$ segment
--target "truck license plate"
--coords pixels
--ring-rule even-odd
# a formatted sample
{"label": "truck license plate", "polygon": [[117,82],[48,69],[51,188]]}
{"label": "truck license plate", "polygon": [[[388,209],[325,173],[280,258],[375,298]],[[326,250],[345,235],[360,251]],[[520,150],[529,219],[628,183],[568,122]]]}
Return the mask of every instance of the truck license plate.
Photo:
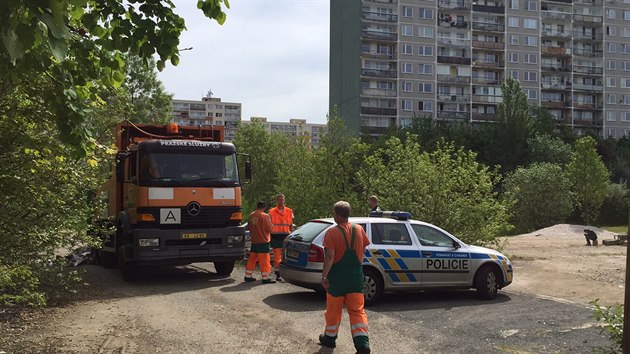
{"label": "truck license plate", "polygon": [[183,233],[181,237],[183,239],[197,239],[206,238],[206,233]]}
{"label": "truck license plate", "polygon": [[287,250],[287,258],[298,259],[299,257],[299,251],[295,250]]}

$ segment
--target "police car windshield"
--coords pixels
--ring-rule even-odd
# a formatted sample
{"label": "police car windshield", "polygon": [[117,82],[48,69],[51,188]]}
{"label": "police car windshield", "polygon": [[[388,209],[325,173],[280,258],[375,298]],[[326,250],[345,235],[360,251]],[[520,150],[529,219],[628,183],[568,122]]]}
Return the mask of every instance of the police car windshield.
{"label": "police car windshield", "polygon": [[307,223],[303,225],[299,228],[289,235],[289,238],[297,241],[307,242],[311,242],[322,232],[331,226],[332,224],[324,222],[317,222],[313,221]]}

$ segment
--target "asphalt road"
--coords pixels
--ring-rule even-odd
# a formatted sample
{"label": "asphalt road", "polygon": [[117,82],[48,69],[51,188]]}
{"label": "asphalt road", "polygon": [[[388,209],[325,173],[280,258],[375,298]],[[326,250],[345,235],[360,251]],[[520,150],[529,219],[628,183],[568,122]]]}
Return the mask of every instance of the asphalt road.
{"label": "asphalt road", "polygon": [[[117,270],[90,266],[85,267],[90,287],[75,299],[61,307],[45,310],[40,324],[31,328],[2,350],[9,352],[117,353],[182,352],[191,353],[354,353],[346,314],[335,350],[319,347],[316,336],[323,331],[324,297],[320,294],[284,283],[266,285],[242,282],[243,269],[239,266],[229,278],[216,276],[210,263],[195,267],[169,268],[145,273],[143,279],[134,283],[127,283],[121,280]],[[585,306],[555,299],[542,298],[532,294],[511,293],[508,288],[491,301],[479,301],[474,291],[427,292],[385,295],[381,302],[367,309],[373,353],[591,353],[596,348],[609,346],[608,340],[595,325],[593,310]]]}

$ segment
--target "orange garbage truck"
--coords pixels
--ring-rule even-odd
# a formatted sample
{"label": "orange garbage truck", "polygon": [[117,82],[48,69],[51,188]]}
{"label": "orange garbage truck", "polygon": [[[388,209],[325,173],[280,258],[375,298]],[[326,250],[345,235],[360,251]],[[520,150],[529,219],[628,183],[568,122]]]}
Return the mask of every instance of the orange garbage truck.
{"label": "orange garbage truck", "polygon": [[[224,142],[224,127],[199,127],[179,126],[172,123],[168,125],[148,125],[124,123],[116,126],[116,144],[118,151],[112,173],[105,189],[108,220],[111,224],[110,232],[103,234],[103,246],[96,254],[96,261],[107,267],[119,267],[126,280],[137,278],[139,266],[181,265],[199,262],[213,262],[217,273],[221,275],[230,275],[237,260],[243,259],[246,251],[242,221],[241,186],[236,150],[233,144]],[[238,155],[245,157],[244,170],[246,179],[251,179],[251,162],[248,155]]]}

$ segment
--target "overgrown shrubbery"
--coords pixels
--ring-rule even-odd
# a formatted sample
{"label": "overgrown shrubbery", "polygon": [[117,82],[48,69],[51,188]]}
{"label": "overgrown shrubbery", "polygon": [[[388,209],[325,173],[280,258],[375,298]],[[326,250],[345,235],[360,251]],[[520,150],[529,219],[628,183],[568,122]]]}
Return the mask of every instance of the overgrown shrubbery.
{"label": "overgrown shrubbery", "polygon": [[594,316],[596,320],[602,323],[600,326],[602,333],[606,333],[612,345],[608,348],[600,348],[607,353],[622,353],[623,328],[624,322],[624,305],[611,306],[603,307],[599,304],[597,299],[591,302],[594,306]]}
{"label": "overgrown shrubbery", "polygon": [[627,225],[628,221],[628,190],[625,184],[615,184],[609,184],[608,193],[602,205],[598,221],[599,225]]}

